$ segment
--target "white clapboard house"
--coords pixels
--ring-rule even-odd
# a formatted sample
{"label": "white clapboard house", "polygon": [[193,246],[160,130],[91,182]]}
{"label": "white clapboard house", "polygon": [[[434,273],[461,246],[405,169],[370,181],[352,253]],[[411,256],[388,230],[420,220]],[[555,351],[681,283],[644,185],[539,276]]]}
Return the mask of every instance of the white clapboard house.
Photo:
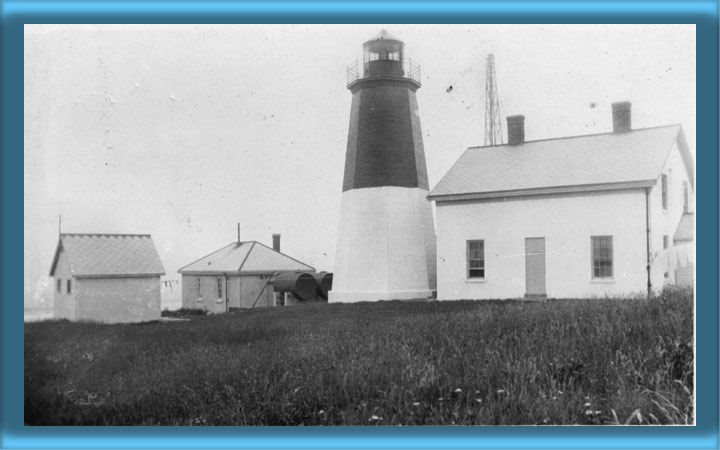
{"label": "white clapboard house", "polygon": [[160,319],[161,306],[160,293],[160,278],[164,273],[163,266],[150,235],[144,234],[60,234],[49,276],[54,277],[54,317],[111,323],[140,322]]}
{"label": "white clapboard house", "polygon": [[571,298],[618,296],[655,292],[670,284],[692,284],[694,271],[694,209],[695,181],[694,162],[680,124],[632,130],[630,102],[613,103],[613,132],[609,133],[532,141],[524,141],[524,116],[508,117],[508,145],[468,148],[427,197],[436,203],[438,299]]}

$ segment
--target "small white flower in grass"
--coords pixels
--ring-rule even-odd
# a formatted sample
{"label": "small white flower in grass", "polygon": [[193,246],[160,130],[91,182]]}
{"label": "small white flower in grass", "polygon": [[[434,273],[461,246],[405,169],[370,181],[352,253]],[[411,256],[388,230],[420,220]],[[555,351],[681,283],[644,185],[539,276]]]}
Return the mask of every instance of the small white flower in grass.
{"label": "small white flower in grass", "polygon": [[594,412],[595,415],[600,415],[601,413],[601,411],[597,410],[595,411]]}
{"label": "small white flower in grass", "polygon": [[593,413],[593,411],[591,410],[586,410],[585,413],[587,415],[592,415]]}
{"label": "small white flower in grass", "polygon": [[382,417],[380,417],[376,415],[372,415],[369,420],[370,421],[381,421],[383,420]]}
{"label": "small white flower in grass", "polygon": [[481,391],[477,390],[476,389],[475,394],[480,394],[480,392]]}
{"label": "small white flower in grass", "polygon": [[558,394],[561,395],[563,395],[563,391],[558,390]]}
{"label": "small white flower in grass", "polygon": [[414,401],[413,406],[420,406],[420,402],[415,402]]}
{"label": "small white flower in grass", "polygon": [[443,397],[439,397],[438,400],[438,401],[442,401],[445,399]]}
{"label": "small white flower in grass", "polygon": [[584,407],[589,408],[591,405],[592,404],[588,402],[584,404]]}
{"label": "small white flower in grass", "polygon": [[554,396],[553,395],[552,400],[557,400],[557,398],[558,397]]}
{"label": "small white flower in grass", "polygon": [[325,411],[323,410],[321,410],[317,412],[319,413],[317,414],[321,415],[325,414]]}
{"label": "small white flower in grass", "polygon": [[461,388],[457,388],[455,391],[455,393],[461,393],[462,391],[462,389]]}
{"label": "small white flower in grass", "polygon": [[478,398],[476,398],[475,401],[479,403],[482,403],[482,399]]}
{"label": "small white flower in grass", "polygon": [[498,394],[502,394],[505,393],[505,390],[503,389],[499,389],[495,392]]}
{"label": "small white flower in grass", "polygon": [[589,396],[585,396],[585,400],[590,400],[590,397]]}

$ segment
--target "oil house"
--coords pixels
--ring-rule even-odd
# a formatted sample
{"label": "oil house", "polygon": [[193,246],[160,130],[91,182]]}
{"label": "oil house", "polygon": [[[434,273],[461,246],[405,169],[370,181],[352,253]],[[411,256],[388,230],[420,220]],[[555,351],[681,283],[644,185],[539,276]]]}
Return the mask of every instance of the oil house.
{"label": "oil house", "polygon": [[695,180],[694,163],[681,126],[675,125],[633,130],[631,126],[630,102],[613,103],[613,133],[530,141],[524,141],[524,116],[507,117],[509,144],[468,148],[427,197],[437,205],[438,252],[438,299],[479,299],[533,297],[556,297],[571,298],[650,294],[669,284],[692,284],[694,255],[694,202]]}
{"label": "oil house", "polygon": [[160,277],[165,274],[162,264],[150,235],[140,234],[61,234],[49,274],[54,278],[54,317],[112,323],[149,321],[159,319],[161,310],[160,293]]}
{"label": "oil house", "polygon": [[234,308],[248,309],[258,307],[274,306],[283,302],[282,296],[276,296],[273,284],[274,277],[282,278],[286,291],[294,291],[301,296],[304,291],[311,292],[314,300],[316,289],[315,279],[307,274],[311,275],[315,272],[314,268],[280,252],[280,234],[273,234],[273,249],[257,241],[236,241],[178,270],[182,278],[182,309],[202,309],[212,313],[222,313]]}

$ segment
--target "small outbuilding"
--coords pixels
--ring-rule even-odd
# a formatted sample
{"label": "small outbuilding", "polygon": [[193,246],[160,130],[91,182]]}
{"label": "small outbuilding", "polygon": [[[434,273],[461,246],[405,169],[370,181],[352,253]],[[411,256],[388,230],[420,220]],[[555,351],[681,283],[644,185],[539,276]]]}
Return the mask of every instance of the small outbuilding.
{"label": "small outbuilding", "polygon": [[139,322],[159,319],[161,310],[160,289],[160,278],[164,273],[164,269],[150,234],[60,234],[50,273],[54,280],[54,317],[72,320],[84,320],[110,323]]}
{"label": "small outbuilding", "polygon": [[182,309],[201,309],[213,313],[223,313],[233,308],[252,309],[250,308],[273,306],[280,304],[282,296],[276,296],[273,281],[275,277],[286,274],[315,273],[315,268],[280,252],[280,236],[276,234],[273,238],[273,249],[257,241],[236,241],[178,270],[182,278]]}

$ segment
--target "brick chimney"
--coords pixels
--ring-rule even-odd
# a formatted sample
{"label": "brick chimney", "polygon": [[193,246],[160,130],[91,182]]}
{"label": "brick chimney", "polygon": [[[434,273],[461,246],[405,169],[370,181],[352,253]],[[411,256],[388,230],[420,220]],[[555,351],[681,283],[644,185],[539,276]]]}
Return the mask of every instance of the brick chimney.
{"label": "brick chimney", "polygon": [[627,101],[612,103],[613,129],[613,133],[623,133],[631,130],[631,102]]}
{"label": "brick chimney", "polygon": [[280,252],[280,239],[281,235],[279,234],[272,234],[273,244],[273,250]]}
{"label": "brick chimney", "polygon": [[508,137],[508,145],[516,145],[524,143],[524,121],[525,117],[522,115],[516,115],[507,117]]}

